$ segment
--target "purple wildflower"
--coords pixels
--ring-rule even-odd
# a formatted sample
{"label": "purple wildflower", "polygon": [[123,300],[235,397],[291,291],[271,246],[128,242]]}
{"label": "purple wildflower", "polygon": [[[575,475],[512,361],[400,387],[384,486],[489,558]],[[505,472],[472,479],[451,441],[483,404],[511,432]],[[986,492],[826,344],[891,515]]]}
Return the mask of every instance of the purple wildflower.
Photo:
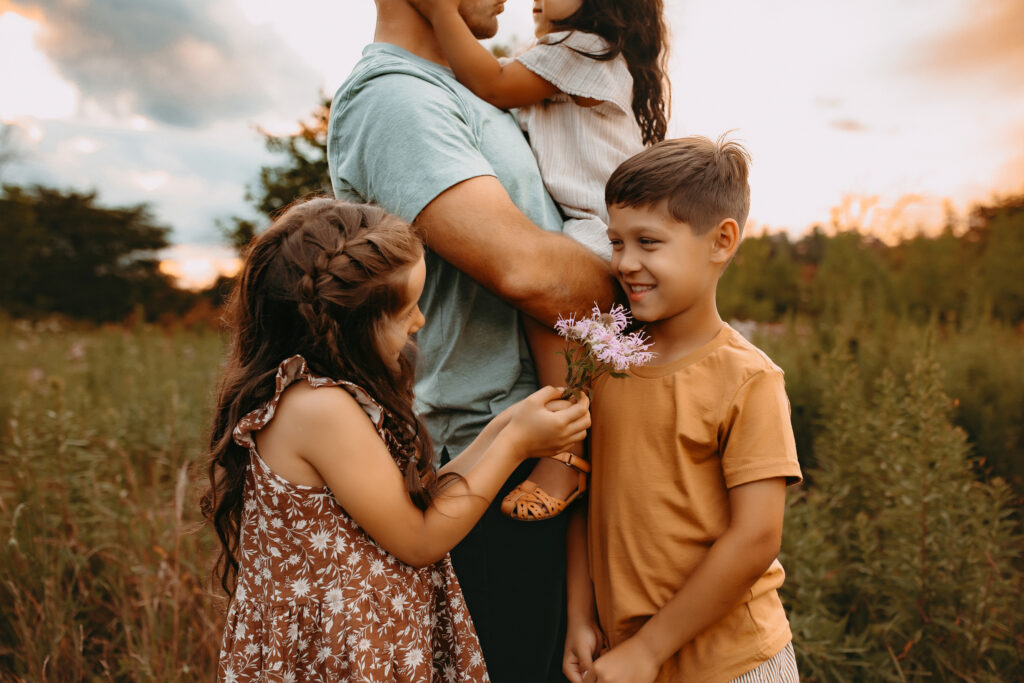
{"label": "purple wildflower", "polygon": [[623,333],[628,326],[629,316],[624,307],[616,305],[607,313],[602,313],[596,305],[590,316],[577,319],[574,315],[564,318],[559,317],[554,329],[570,343],[564,353],[568,363],[566,387],[566,396],[577,396],[603,374],[610,372],[614,377],[631,367],[645,364],[653,358],[654,354],[646,350],[652,345],[642,332]]}

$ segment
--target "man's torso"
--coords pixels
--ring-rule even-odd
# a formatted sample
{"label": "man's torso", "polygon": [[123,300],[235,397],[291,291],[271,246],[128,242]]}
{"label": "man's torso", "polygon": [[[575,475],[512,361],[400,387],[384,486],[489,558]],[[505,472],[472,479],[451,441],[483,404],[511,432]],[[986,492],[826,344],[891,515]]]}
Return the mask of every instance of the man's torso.
{"label": "man's torso", "polygon": [[[364,51],[364,56],[333,100],[328,144],[332,183],[338,198],[377,204],[410,222],[440,193],[466,179],[483,175],[496,175],[516,206],[533,222],[548,230],[560,230],[562,218],[545,190],[534,157],[512,116],[480,100],[456,81],[451,71],[390,44],[373,44]],[[438,446],[447,446],[453,455],[466,446],[495,413],[532,392],[537,386],[532,362],[520,331],[517,311],[433,252],[427,252],[428,275],[420,304],[427,322],[416,338],[421,352],[416,389],[417,404]],[[479,231],[501,230],[501,225],[479,225]]]}

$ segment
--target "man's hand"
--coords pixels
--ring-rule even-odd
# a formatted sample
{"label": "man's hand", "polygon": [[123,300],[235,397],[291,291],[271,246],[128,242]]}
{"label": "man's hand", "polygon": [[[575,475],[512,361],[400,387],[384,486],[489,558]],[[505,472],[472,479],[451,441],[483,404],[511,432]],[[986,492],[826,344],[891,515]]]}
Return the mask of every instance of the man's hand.
{"label": "man's hand", "polygon": [[577,624],[570,623],[567,630],[563,659],[563,672],[571,683],[582,683],[585,676],[593,664],[595,655],[600,651],[604,638],[603,634],[597,623],[591,620]]}
{"label": "man's hand", "polygon": [[597,659],[583,679],[583,683],[653,683],[660,668],[653,655],[636,636],[620,644]]}

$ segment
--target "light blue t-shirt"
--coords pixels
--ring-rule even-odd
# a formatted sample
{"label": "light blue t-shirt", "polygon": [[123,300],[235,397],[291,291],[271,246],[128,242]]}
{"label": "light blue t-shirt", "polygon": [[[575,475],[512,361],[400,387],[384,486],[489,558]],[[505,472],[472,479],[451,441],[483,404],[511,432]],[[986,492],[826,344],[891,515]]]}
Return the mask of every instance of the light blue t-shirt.
{"label": "light blue t-shirt", "polygon": [[[534,157],[513,116],[482,101],[456,81],[452,71],[391,44],[377,43],[365,47],[363,56],[333,99],[328,134],[328,158],[334,194],[342,200],[374,203],[410,222],[437,196],[460,181],[483,175],[496,176],[519,209],[541,228],[560,232],[563,218],[546,191]],[[453,456],[466,447],[494,415],[536,389],[535,371],[521,330],[517,311],[433,252],[427,250],[427,280],[420,303],[427,323],[416,335],[421,356],[416,385],[417,409],[424,419],[438,449],[446,446]],[[478,226],[483,231],[502,230],[502,225],[486,224]]]}

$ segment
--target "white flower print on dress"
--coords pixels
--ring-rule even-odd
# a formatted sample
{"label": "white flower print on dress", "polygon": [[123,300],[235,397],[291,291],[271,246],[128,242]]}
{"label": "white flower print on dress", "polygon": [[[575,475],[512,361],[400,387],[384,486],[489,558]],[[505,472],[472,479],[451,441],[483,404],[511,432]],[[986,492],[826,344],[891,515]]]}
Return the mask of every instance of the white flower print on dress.
{"label": "white flower print on dress", "polygon": [[321,552],[323,552],[327,549],[330,539],[330,534],[326,531],[318,531],[310,536],[310,543],[312,547]]}
{"label": "white flower print on dress", "polygon": [[406,671],[413,671],[423,662],[424,654],[420,648],[413,647],[407,650],[403,658],[403,665]]}
{"label": "white flower print on dress", "polygon": [[345,603],[342,590],[336,588],[331,588],[325,595],[325,603],[332,614],[340,614],[344,609]]}
{"label": "white flower print on dress", "polygon": [[392,610],[397,613],[400,613],[404,611],[406,606],[406,600],[405,596],[401,594],[398,594],[393,597],[392,602]]}
{"label": "white flower print on dress", "polygon": [[309,593],[310,589],[309,581],[304,578],[299,578],[291,582],[291,589],[294,595],[299,598],[304,597]]}

